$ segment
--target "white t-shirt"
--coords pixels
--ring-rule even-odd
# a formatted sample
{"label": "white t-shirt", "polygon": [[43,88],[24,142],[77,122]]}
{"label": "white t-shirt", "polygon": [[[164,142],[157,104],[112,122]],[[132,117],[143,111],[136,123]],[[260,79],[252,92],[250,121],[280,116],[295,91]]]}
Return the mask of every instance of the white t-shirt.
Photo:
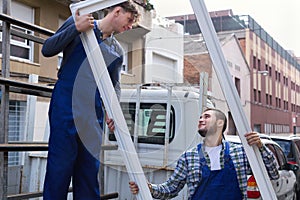
{"label": "white t-shirt", "polygon": [[220,153],[222,149],[222,143],[221,145],[214,147],[209,147],[205,146],[205,150],[208,154],[210,159],[211,167],[212,172],[214,170],[219,170],[221,169],[220,162]]}

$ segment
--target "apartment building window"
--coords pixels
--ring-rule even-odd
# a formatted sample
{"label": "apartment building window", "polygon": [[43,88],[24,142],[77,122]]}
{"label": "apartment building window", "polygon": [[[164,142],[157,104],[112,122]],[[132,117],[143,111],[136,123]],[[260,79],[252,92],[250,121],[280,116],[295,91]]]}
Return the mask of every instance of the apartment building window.
{"label": "apartment building window", "polygon": [[119,41],[119,42],[123,48],[124,52],[123,56],[122,71],[126,73],[128,73],[129,69],[128,68],[128,57],[131,52],[130,51],[130,47],[129,43],[124,43],[126,42]]}
{"label": "apartment building window", "polygon": [[233,67],[233,63],[232,62],[227,60],[227,63],[228,67]]}
{"label": "apartment building window", "polygon": [[284,110],[288,110],[288,102],[284,100],[283,102],[284,104]]}
{"label": "apartment building window", "polygon": [[259,59],[257,59],[257,63],[258,61],[257,66],[258,71],[262,70],[261,69],[261,60]]}
{"label": "apartment building window", "polygon": [[256,69],[256,58],[257,57],[253,56],[253,68]]}
{"label": "apartment building window", "polygon": [[272,106],[272,95],[269,95],[269,105]]}
{"label": "apartment building window", "polygon": [[270,78],[272,75],[272,68],[273,67],[269,66],[269,71],[268,69],[269,73]]}
{"label": "apartment building window", "polygon": [[257,94],[256,89],[253,89],[254,102],[257,102]]}
{"label": "apartment building window", "polygon": [[288,87],[288,77],[284,76],[283,77],[283,81],[284,85]]}
{"label": "apartment building window", "polygon": [[258,91],[258,102],[261,103],[261,91]]}
{"label": "apartment building window", "polygon": [[[33,46],[34,48],[33,42],[32,42],[28,40],[17,36],[11,35],[11,41],[10,39],[11,46],[11,50],[10,55],[13,57],[20,58],[26,60],[33,61]],[[30,23],[34,24],[34,9],[31,7],[21,3],[14,1],[12,1],[11,6],[11,14],[14,18]],[[13,25],[11,27],[12,31],[13,30],[27,34],[33,34],[33,32],[24,28]],[[1,44],[2,42],[2,33],[1,31],[0,38]],[[2,11],[2,0],[0,5]],[[1,27],[2,26],[2,22],[0,22]],[[2,54],[2,48],[0,48],[1,52]]]}
{"label": "apartment building window", "polygon": [[269,96],[270,95],[266,94],[266,105],[269,105]]}
{"label": "apartment building window", "polygon": [[240,87],[240,79],[239,78],[235,78],[235,84],[237,91],[240,97],[241,95],[240,92],[241,94]]}
{"label": "apartment building window", "polygon": [[[9,103],[9,111],[8,140],[9,142],[14,141],[19,141],[23,139],[23,135],[25,127],[26,106],[26,102],[24,101],[17,101],[11,100]],[[9,152],[8,155],[8,162],[9,166],[11,166],[20,165],[21,157],[21,153],[19,152]]]}
{"label": "apartment building window", "polygon": [[291,104],[291,111],[294,112],[296,111],[296,105],[295,104]]}
{"label": "apartment building window", "polygon": [[296,91],[296,86],[295,82],[292,81],[291,84],[291,89]]}
{"label": "apartment building window", "polygon": [[253,131],[261,133],[262,129],[261,128],[261,124],[254,124],[254,128]]}

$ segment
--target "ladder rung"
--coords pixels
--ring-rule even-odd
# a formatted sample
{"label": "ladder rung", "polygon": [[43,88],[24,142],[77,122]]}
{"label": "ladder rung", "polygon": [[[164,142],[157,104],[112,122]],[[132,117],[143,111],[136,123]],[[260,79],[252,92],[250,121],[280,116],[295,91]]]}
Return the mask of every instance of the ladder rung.
{"label": "ladder rung", "polygon": [[[48,149],[48,143],[46,142],[10,142],[6,144],[0,144],[0,152],[21,151],[47,151]],[[116,150],[118,149],[118,145],[102,145],[102,150]]]}
{"label": "ladder rung", "polygon": [[[38,192],[33,192],[17,194],[12,195],[8,195],[7,198],[9,200],[20,200],[24,199],[33,198],[42,197],[43,193],[44,192],[40,191]],[[118,198],[118,194],[116,191],[115,193],[103,194],[101,196],[101,200],[107,200],[109,199]],[[72,188],[69,188],[69,192],[72,192]]]}

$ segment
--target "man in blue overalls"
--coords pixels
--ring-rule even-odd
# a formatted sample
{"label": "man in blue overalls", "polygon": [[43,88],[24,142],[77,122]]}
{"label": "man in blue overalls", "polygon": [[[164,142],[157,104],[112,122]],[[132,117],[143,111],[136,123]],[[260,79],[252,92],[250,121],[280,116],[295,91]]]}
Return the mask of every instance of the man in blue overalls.
{"label": "man in blue overalls", "polygon": [[[172,176],[165,182],[161,184],[148,184],[150,190],[153,197],[157,199],[167,199],[175,197],[187,183],[189,192],[189,200],[238,200],[247,199],[247,174],[251,169],[242,145],[238,145],[230,143],[222,139],[227,125],[227,120],[225,114],[219,110],[210,108],[204,111],[199,120],[198,127],[199,134],[204,138],[204,142],[200,144],[196,147],[183,153],[179,160]],[[252,132],[244,134],[247,140],[249,145],[257,145],[260,150],[262,157],[270,178],[275,179],[279,179],[279,173],[276,166],[276,162],[272,152],[263,145],[257,133]],[[129,185],[132,193],[135,194],[139,191],[138,187],[134,182],[130,182]]]}
{"label": "man in blue overalls", "polygon": [[[120,94],[120,73],[123,60],[123,51],[121,46],[116,40],[113,35],[130,29],[139,16],[137,9],[132,2],[126,1],[108,9],[108,13],[102,20],[94,20],[92,14],[80,15],[77,10],[74,21],[73,17],[69,17],[53,36],[47,39],[44,44],[42,50],[43,55],[47,57],[53,56],[63,51],[63,60],[58,74],[58,78],[53,91],[49,111],[50,130],[49,147],[43,197],[44,200],[63,200],[67,199],[68,190],[72,179],[73,193],[73,198],[77,200],[100,200],[100,195],[98,179],[98,170],[100,165],[99,158],[101,143],[104,113],[102,108],[101,95],[98,90],[82,43],[80,37],[80,33],[88,30],[93,29],[104,58],[112,82],[118,97]],[[109,119],[106,122],[112,131],[114,128],[113,120]]]}

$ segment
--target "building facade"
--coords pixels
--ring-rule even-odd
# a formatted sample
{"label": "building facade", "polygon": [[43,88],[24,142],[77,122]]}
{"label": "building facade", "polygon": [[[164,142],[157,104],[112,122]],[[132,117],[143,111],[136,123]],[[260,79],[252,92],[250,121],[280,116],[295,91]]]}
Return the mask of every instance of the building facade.
{"label": "building facade", "polygon": [[[213,65],[204,41],[200,33],[196,35],[191,35],[185,36],[185,46],[184,73],[185,81],[192,85],[199,85],[200,78],[199,74],[205,71],[208,75],[207,85],[208,91],[207,95],[212,100],[216,107],[228,115],[228,123],[227,134],[236,135],[236,128],[230,111],[227,105],[222,89],[212,65]],[[251,117],[250,109],[252,107],[246,102],[250,102],[250,93],[248,92],[250,89],[250,68],[247,63],[244,56],[237,37],[233,34],[229,35],[225,34],[217,34],[220,41],[222,51],[224,52],[224,56],[228,65],[229,70],[238,93],[241,99],[241,102],[245,112],[246,117],[249,121]]]}
{"label": "building facade", "polygon": [[[299,117],[300,113],[300,69],[299,58],[296,58],[291,52],[286,50],[279,44],[250,16],[234,16],[231,10],[210,12],[211,18],[217,33],[228,34],[234,33],[238,39],[246,60],[250,68],[250,88],[248,92],[250,95],[250,101],[245,103],[250,104],[250,123],[253,130],[268,134],[281,134],[300,133],[300,121]],[[169,17],[184,26],[185,34],[199,34],[201,32],[196,19],[194,15],[179,16]],[[263,74],[268,76],[262,76]]]}

